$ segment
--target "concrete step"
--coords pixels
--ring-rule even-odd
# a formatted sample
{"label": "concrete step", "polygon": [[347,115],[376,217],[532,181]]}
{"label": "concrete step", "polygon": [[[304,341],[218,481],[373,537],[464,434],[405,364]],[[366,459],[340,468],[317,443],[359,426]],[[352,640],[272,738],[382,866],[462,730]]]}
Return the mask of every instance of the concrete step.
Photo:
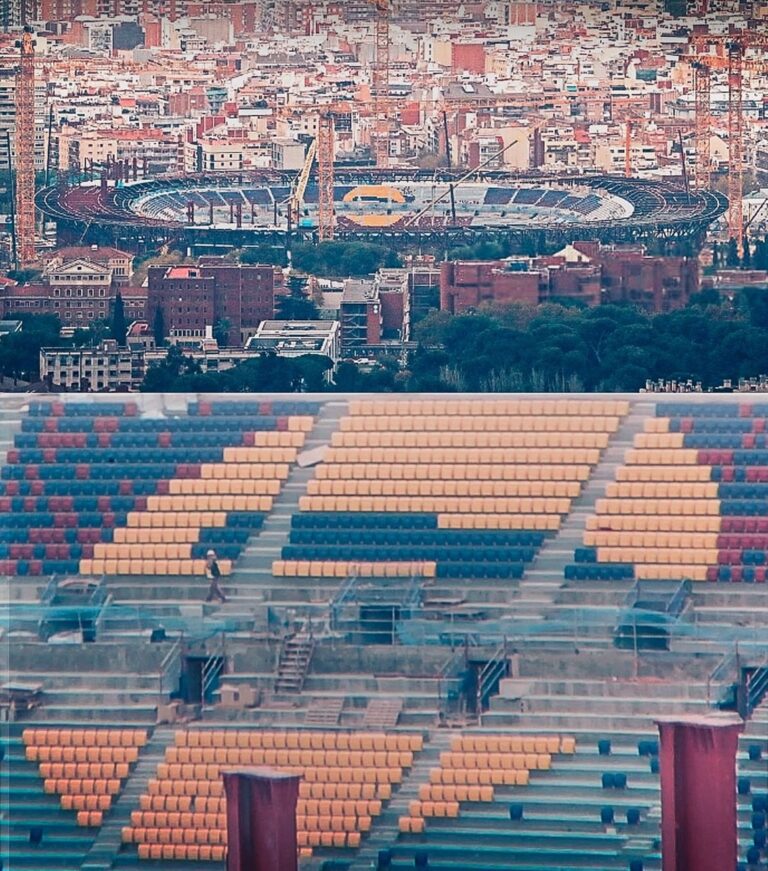
{"label": "concrete step", "polygon": [[137,809],[140,795],[146,792],[149,780],[156,776],[157,766],[164,758],[166,748],[174,743],[175,730],[171,728],[158,727],[154,731],[149,741],[142,751],[139,758],[109,816],[100,830],[90,850],[82,862],[81,871],[106,871],[111,868],[122,844],[121,834],[123,827],[129,825],[131,811]]}

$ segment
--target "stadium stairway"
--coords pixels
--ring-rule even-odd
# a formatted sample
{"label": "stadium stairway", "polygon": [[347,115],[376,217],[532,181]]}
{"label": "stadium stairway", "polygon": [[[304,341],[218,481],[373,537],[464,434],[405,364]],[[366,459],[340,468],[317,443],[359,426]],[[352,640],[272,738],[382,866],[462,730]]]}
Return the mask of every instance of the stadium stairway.
{"label": "stadium stairway", "polygon": [[81,871],[106,871],[112,867],[119,854],[122,845],[121,834],[123,827],[129,825],[131,812],[138,807],[140,796],[146,792],[149,780],[156,775],[157,765],[164,759],[166,748],[174,743],[175,729],[158,727],[154,731],[141,753],[137,764],[126,782],[122,791],[109,816],[99,832],[81,865]]}
{"label": "stadium stairway", "polygon": [[0,464],[5,463],[7,451],[13,447],[15,435],[21,431],[21,421],[29,401],[26,395],[19,396],[15,395],[3,394],[3,400],[0,404]]}
{"label": "stadium stairway", "polygon": [[[228,622],[228,628],[250,632],[253,628],[253,613],[264,613],[265,603],[274,602],[285,608],[293,601],[305,598],[303,590],[277,585],[271,571],[271,563],[279,554],[288,537],[291,513],[298,510],[298,500],[305,493],[307,482],[314,476],[313,468],[294,465],[262,526],[252,534],[236,563],[232,574],[224,578],[222,584],[229,601],[223,604],[205,604],[208,582],[204,577],[110,578],[110,589],[115,600],[124,607],[128,623],[133,612],[151,613],[157,621],[167,617],[169,623],[179,619],[205,620],[210,618]],[[345,411],[346,403],[331,401],[323,405],[301,451],[310,451],[328,443]]]}
{"label": "stadium stairway", "polygon": [[[289,579],[276,579],[272,573],[272,562],[280,558],[282,549],[288,542],[292,514],[298,512],[299,498],[305,494],[308,482],[314,477],[314,467],[296,465],[292,469],[261,530],[249,540],[238,562],[231,578],[227,578],[227,588],[236,587],[231,600],[238,605],[247,605],[249,599],[272,602],[275,607],[288,608],[295,605],[306,606],[308,601],[318,600],[326,606],[339,582],[331,578],[329,585],[322,585],[320,579],[312,580],[312,586],[306,583],[297,584]],[[308,435],[302,450],[304,454],[327,446],[341,419],[346,413],[347,402],[330,401],[323,404]]]}
{"label": "stadium stairway", "polygon": [[312,708],[325,703],[339,711],[337,724],[340,728],[366,729],[366,713],[371,700],[390,700],[403,704],[394,729],[429,729],[435,725],[440,683],[438,673],[447,656],[440,647],[424,651],[410,651],[406,648],[384,648],[376,652],[359,648],[321,644],[317,646],[301,693],[293,696],[273,694],[274,672],[267,664],[267,657],[275,655],[277,650],[256,652],[252,643],[245,641],[228,646],[229,671],[221,680],[228,685],[253,687],[261,691],[261,703],[255,708],[235,709],[210,706],[203,709],[204,720],[259,724],[263,727],[293,727],[306,725],[306,717]]}
{"label": "stadium stairway", "polygon": [[[765,831],[765,815],[768,811],[768,696],[754,711],[739,739],[738,764],[739,789],[737,815],[739,843],[739,859],[747,864],[748,852],[764,839]],[[763,846],[761,856],[762,864],[744,865],[751,871],[755,869],[762,871],[768,867],[768,853]]]}
{"label": "stadium stairway", "polygon": [[415,758],[409,774],[379,817],[371,835],[364,843],[349,866],[349,871],[367,871],[376,866],[379,851],[388,848],[397,841],[399,832],[398,823],[400,817],[408,815],[409,802],[419,798],[419,785],[428,782],[430,769],[439,765],[440,753],[450,750],[452,734],[448,731],[435,730],[421,752]]}
{"label": "stadium stairway", "polygon": [[519,593],[514,603],[514,611],[516,618],[525,620],[540,619],[547,615],[557,598],[558,591],[564,582],[565,566],[572,562],[574,549],[582,543],[587,519],[594,511],[596,501],[605,495],[606,485],[615,479],[616,469],[623,463],[625,451],[632,447],[635,435],[643,431],[645,420],[655,414],[655,403],[641,401],[633,404],[629,412],[603,452],[599,463],[586,483],[580,495],[573,501],[571,511],[563,521],[557,534],[544,542],[519,584]]}
{"label": "stadium stairway", "polygon": [[[40,775],[37,764],[26,759],[21,735],[25,724],[4,724],[3,733],[5,756],[0,763],[0,805],[3,809],[0,825],[0,858],[5,868],[35,871],[69,871],[80,866],[80,862],[93,841],[95,830],[77,826],[74,812],[62,810],[58,795],[44,793],[44,780]],[[37,829],[42,837],[37,845],[31,843],[31,829]]]}

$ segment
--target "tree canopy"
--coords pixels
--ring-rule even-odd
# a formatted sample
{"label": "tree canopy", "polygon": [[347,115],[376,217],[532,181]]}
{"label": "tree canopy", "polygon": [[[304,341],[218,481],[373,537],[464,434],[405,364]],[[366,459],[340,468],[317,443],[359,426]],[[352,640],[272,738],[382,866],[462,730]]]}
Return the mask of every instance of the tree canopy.
{"label": "tree canopy", "polygon": [[700,380],[705,388],[718,386],[723,380],[754,376],[768,372],[768,303],[764,289],[744,290],[737,308],[708,293],[700,294],[687,309],[650,316],[633,307],[608,305],[583,310],[549,304],[527,309],[521,306],[483,310],[450,318],[443,313],[431,314],[415,328],[418,348],[410,362],[409,391],[445,389],[468,391],[523,390],[528,391],[582,390],[589,391],[636,391],[649,379]]}
{"label": "tree canopy", "polygon": [[33,382],[39,381],[40,359],[40,348],[69,344],[59,339],[61,324],[58,316],[48,315],[34,315],[27,313],[11,313],[9,319],[22,321],[22,331],[0,337],[0,374],[10,378]]}

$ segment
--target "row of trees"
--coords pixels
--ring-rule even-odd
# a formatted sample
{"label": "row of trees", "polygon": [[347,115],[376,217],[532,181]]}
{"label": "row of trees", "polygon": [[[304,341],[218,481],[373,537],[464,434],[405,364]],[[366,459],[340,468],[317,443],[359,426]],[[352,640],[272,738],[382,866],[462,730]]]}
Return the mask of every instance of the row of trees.
{"label": "row of trees", "polygon": [[150,368],[145,377],[142,392],[320,392],[327,388],[326,378],[332,364],[329,358],[319,355],[307,355],[296,358],[280,357],[272,353],[266,353],[247,361],[232,369],[219,373],[204,372],[199,362],[186,355],[176,346],[171,346],[163,362]]}
{"label": "row of trees", "polygon": [[[373,274],[380,268],[397,267],[401,265],[401,260],[395,251],[383,245],[363,242],[344,242],[328,241],[316,245],[308,243],[295,243],[291,248],[291,266],[300,272],[322,277],[363,277]],[[288,257],[286,249],[276,246],[261,245],[246,248],[239,252],[239,262],[246,264],[270,264],[284,267],[288,265]]]}
{"label": "row of trees", "polygon": [[743,250],[740,256],[736,240],[732,239],[723,246],[716,242],[713,247],[713,269],[720,267],[768,270],[768,238],[763,238],[755,241],[753,245],[749,239],[744,239]]}
{"label": "row of trees", "polygon": [[533,309],[515,306],[456,317],[436,314],[429,317],[418,327],[419,347],[410,362],[408,390],[522,391],[636,391],[649,379],[700,380],[705,387],[717,387],[725,378],[736,379],[768,372],[768,314],[761,291],[744,291],[742,309],[720,303],[715,295],[702,295],[684,310],[651,316],[631,307],[607,306],[584,310],[548,304]]}
{"label": "row of trees", "polygon": [[326,382],[327,360],[322,368],[318,358],[307,357],[293,360],[265,356],[221,375],[199,375],[174,353],[173,363],[148,373],[145,390],[334,390],[363,392],[636,391],[649,379],[694,380],[714,389],[725,380],[768,373],[768,296],[763,289],[744,289],[737,305],[722,302],[714,291],[701,294],[684,310],[650,316],[632,307],[609,305],[588,309],[559,305],[493,307],[459,316],[433,312],[416,327],[417,348],[403,368],[395,358],[362,368],[348,361],[338,366],[331,383]]}
{"label": "row of trees", "polygon": [[22,312],[9,314],[9,320],[22,321],[22,331],[8,334],[0,338],[0,375],[15,381],[34,382],[39,381],[40,351],[46,347],[67,347],[78,348],[98,345],[103,339],[114,338],[123,346],[126,339],[127,326],[122,298],[118,292],[110,319],[101,319],[91,322],[87,328],[76,329],[71,338],[65,339],[60,336],[62,323],[57,315],[36,315]]}

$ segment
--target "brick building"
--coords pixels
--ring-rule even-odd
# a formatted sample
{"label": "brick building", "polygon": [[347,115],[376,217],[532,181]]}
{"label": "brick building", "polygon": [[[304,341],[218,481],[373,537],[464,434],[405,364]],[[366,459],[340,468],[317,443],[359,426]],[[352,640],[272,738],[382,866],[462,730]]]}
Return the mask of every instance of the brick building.
{"label": "brick building", "polygon": [[440,283],[440,309],[455,314],[487,304],[503,304],[519,303],[533,305],[550,300],[579,300],[590,307],[604,303],[630,303],[652,314],[683,308],[700,288],[699,264],[695,258],[657,256],[648,254],[642,245],[604,246],[596,242],[576,242],[551,256],[496,261],[448,262],[441,264]]}
{"label": "brick building", "polygon": [[521,303],[533,305],[539,303],[541,275],[538,271],[512,271],[504,261],[456,262],[441,263],[440,286],[440,309],[455,314],[476,308],[484,303],[495,303],[502,304]]}
{"label": "brick building", "polygon": [[146,289],[130,287],[132,256],[113,248],[72,247],[59,249],[47,261],[40,279],[33,284],[21,285],[3,283],[0,287],[0,318],[13,314],[58,315],[64,328],[86,328],[94,321],[111,317],[115,299],[119,291],[123,300],[126,321],[140,320],[146,317]]}
{"label": "brick building", "polygon": [[150,267],[148,274],[147,318],[152,324],[158,307],[162,308],[167,334],[172,330],[176,335],[205,336],[205,329],[226,320],[230,326],[228,342],[241,344],[243,332],[253,331],[261,321],[274,317],[275,275],[273,266],[225,264],[214,258],[203,258],[197,266]]}
{"label": "brick building", "polygon": [[643,245],[604,246],[597,242],[575,242],[572,247],[586,256],[591,263],[600,266],[604,302],[631,303],[649,312],[663,312],[686,307],[691,295],[700,291],[700,267],[696,258],[649,255]]}

